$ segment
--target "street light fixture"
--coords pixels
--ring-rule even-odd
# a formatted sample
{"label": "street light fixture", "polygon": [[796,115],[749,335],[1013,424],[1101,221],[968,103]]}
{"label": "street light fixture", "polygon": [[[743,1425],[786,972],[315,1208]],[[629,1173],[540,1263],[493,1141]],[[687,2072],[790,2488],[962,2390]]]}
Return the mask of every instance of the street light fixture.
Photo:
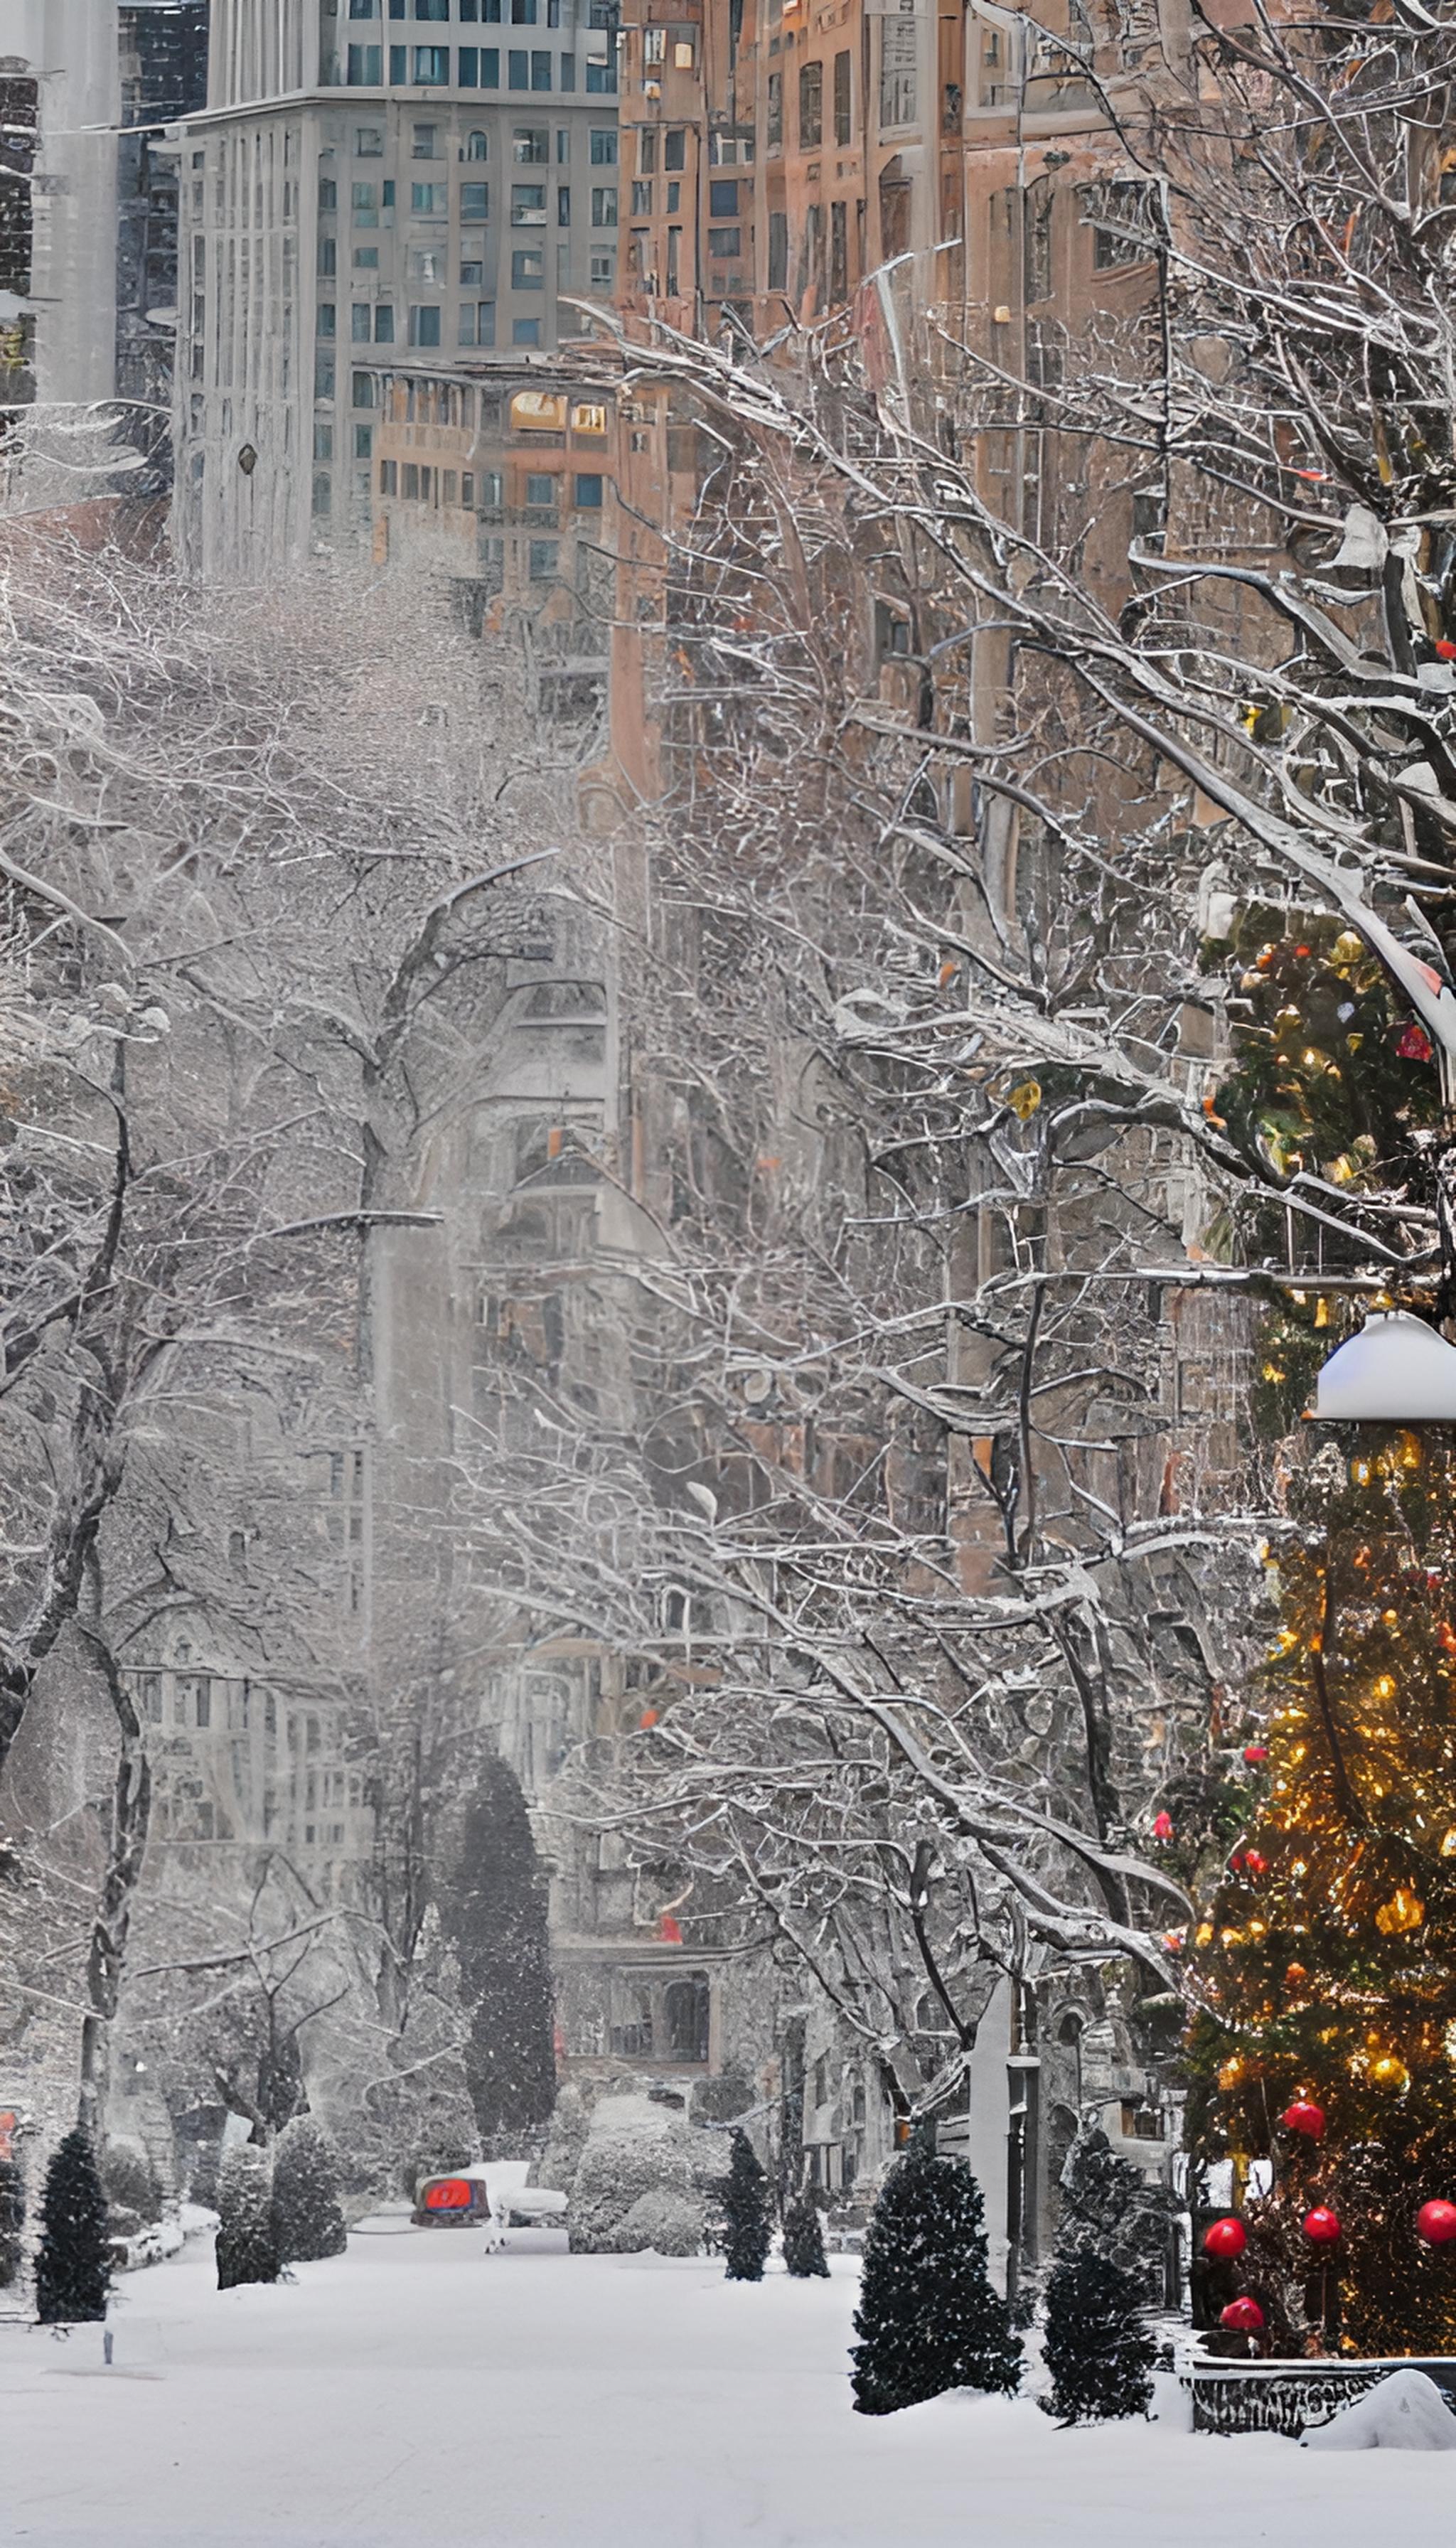
{"label": "street light fixture", "polygon": [[1308,1411],[1312,1420],[1423,1424],[1456,1423],[1456,1350],[1429,1323],[1409,1312],[1371,1313],[1363,1328],[1335,1351],[1320,1372],[1314,1406]]}

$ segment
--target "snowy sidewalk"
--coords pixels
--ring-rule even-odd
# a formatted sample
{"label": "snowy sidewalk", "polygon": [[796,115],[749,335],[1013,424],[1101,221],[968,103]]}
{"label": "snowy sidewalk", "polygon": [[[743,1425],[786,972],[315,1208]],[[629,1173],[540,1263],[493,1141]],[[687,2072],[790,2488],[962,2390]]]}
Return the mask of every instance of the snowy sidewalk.
{"label": "snowy sidewalk", "polygon": [[69,2338],[0,2326],[0,2541],[71,2548],[1367,2548],[1377,2535],[1427,2548],[1456,2538],[1453,2459],[1379,2453],[1320,2458],[1270,2435],[1229,2441],[1188,2435],[1175,2392],[1160,2423],[1061,2433],[1030,2404],[951,2398],[881,2420],[853,2414],[845,2364],[857,2268],[838,2258],[831,2283],[728,2286],[715,2263],[482,2254],[473,2233],[427,2233],[353,2237],[347,2257],[299,2268],[296,2285],[217,2294],[207,2248],[127,2279],[116,2319],[116,2369],[103,2371],[99,2328]]}

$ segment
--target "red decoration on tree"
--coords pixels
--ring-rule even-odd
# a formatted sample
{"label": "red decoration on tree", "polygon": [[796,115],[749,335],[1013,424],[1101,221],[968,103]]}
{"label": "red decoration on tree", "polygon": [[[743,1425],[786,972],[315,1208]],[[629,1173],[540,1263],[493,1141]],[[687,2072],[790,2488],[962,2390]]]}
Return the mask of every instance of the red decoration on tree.
{"label": "red decoration on tree", "polygon": [[1219,2259],[1231,2259],[1242,2253],[1248,2241],[1242,2222],[1232,2216],[1228,2216],[1212,2224],[1205,2233],[1203,2243],[1206,2254]]}
{"label": "red decoration on tree", "polygon": [[1228,2330],[1252,2334],[1262,2331],[1266,2323],[1264,2314],[1258,2303],[1249,2296],[1241,2296],[1230,2303],[1221,2312],[1220,2323]]}
{"label": "red decoration on tree", "polygon": [[1280,2119],[1283,2128],[1318,2141],[1323,2137],[1326,2123],[1325,2111],[1313,2101],[1298,2099],[1285,2110]]}
{"label": "red decoration on tree", "polygon": [[1259,1851],[1250,1849],[1234,1854],[1228,1862],[1230,1871],[1256,1877],[1260,1876],[1267,1870],[1268,1861]]}
{"label": "red decoration on tree", "polygon": [[683,1943],[681,1927],[674,1916],[665,1912],[659,1919],[657,1934],[658,1942],[680,1946]]}
{"label": "red decoration on tree", "polygon": [[1456,660],[1456,643],[1446,639],[1436,640],[1434,646],[1434,652],[1439,659],[1446,661]]}
{"label": "red decoration on tree", "polygon": [[1242,1758],[1245,1765],[1251,1768],[1261,1767],[1268,1761],[1269,1755],[1268,1748],[1261,1744],[1250,1744],[1243,1749]]}
{"label": "red decoration on tree", "polygon": [[1397,1041],[1396,1050],[1399,1057],[1424,1062],[1431,1060],[1433,1048],[1430,1040],[1423,1027],[1414,1022],[1406,1026]]}
{"label": "red decoration on tree", "polygon": [[1164,1809],[1155,1816],[1152,1826],[1153,1836],[1159,1840],[1168,1840],[1174,1835],[1174,1825],[1171,1817]]}
{"label": "red decoration on tree", "polygon": [[1327,2207],[1318,2205],[1306,2215],[1303,2225],[1305,2234],[1315,2245],[1332,2245],[1341,2236],[1341,2225],[1335,2213]]}
{"label": "red decoration on tree", "polygon": [[649,1730],[659,1723],[659,1711],[651,1707],[643,1709],[639,1719],[639,1730]]}
{"label": "red decoration on tree", "polygon": [[1456,2239],[1456,2204],[1439,2198],[1425,2202],[1418,2210],[1415,2225],[1418,2235],[1429,2244],[1443,2244]]}

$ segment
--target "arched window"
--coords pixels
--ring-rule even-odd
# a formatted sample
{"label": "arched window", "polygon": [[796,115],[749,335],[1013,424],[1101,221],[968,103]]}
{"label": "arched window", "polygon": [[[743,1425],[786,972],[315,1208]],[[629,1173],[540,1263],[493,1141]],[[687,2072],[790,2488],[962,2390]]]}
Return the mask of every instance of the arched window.
{"label": "arched window", "polygon": [[488,136],[485,131],[473,130],[468,136],[465,153],[467,159],[473,161],[485,161],[488,156]]}

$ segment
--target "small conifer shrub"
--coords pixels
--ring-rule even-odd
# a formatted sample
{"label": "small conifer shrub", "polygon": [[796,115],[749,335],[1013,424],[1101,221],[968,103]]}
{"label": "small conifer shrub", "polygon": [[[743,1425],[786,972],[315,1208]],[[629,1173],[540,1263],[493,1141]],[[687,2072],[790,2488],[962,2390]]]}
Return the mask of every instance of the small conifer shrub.
{"label": "small conifer shrub", "polygon": [[62,2138],[48,2164],[43,2200],[43,2232],[36,2260],[36,2313],[41,2323],[61,2324],[97,2320],[105,2318],[110,2274],[108,2205],[89,2136],[78,2126]]}
{"label": "small conifer shrub", "polygon": [[273,2220],[277,2251],[280,2263],[330,2257],[344,2252],[348,2235],[339,2200],[338,2167],[333,2147],[313,2117],[301,2116],[290,2122],[279,2136],[273,2150]]}
{"label": "small conifer shrub", "polygon": [[1038,2403],[1062,2424],[1147,2415],[1152,2396],[1151,2368],[1156,2348],[1141,2314],[1139,2285],[1136,2273],[1083,2244],[1054,2263],[1047,2281],[1044,2356],[1053,2386]]}
{"label": "small conifer shrub", "polygon": [[280,2265],[273,2220],[271,2173],[265,2152],[250,2144],[228,2152],[219,2174],[219,2203],[220,2225],[215,2247],[220,2291],[253,2282],[270,2283],[279,2279]]}
{"label": "small conifer shrub", "polygon": [[785,2210],[783,2231],[783,2259],[788,2274],[794,2278],[828,2277],[829,2269],[825,2254],[820,2219],[817,2209],[806,2195],[800,2195]]}
{"label": "small conifer shrub", "polygon": [[855,2408],[864,2413],[886,2413],[959,2387],[1014,2395],[1020,2383],[1023,2344],[1012,2328],[1006,2305],[989,2281],[981,2189],[961,2159],[936,2155],[929,2135],[921,2132],[891,2169],[865,2232],[860,2303],[854,2324],[861,2341],[852,2351]]}
{"label": "small conifer shrub", "polygon": [[762,2281],[772,2239],[766,2174],[746,2135],[738,2128],[732,2133],[730,2165],[725,2194],[725,2222],[723,2244],[726,2260],[726,2279]]}

